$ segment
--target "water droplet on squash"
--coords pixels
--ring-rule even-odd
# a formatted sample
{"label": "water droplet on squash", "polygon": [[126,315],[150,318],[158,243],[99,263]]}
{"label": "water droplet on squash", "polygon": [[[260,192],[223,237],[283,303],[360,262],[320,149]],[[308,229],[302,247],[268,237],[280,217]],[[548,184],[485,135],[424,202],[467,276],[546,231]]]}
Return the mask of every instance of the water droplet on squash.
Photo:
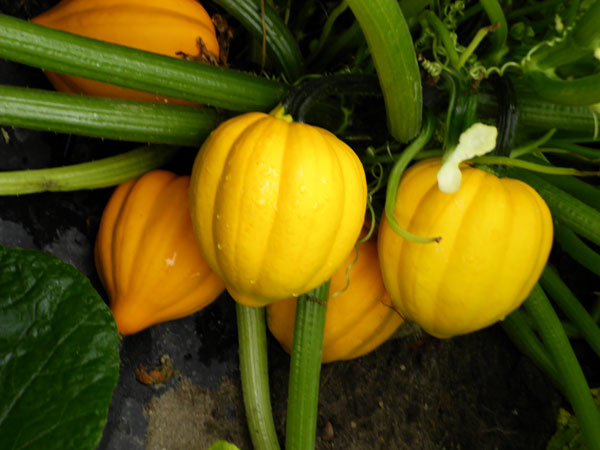
{"label": "water droplet on squash", "polygon": [[220,244],[217,244],[217,248],[218,250],[222,250],[223,248],[224,247]]}

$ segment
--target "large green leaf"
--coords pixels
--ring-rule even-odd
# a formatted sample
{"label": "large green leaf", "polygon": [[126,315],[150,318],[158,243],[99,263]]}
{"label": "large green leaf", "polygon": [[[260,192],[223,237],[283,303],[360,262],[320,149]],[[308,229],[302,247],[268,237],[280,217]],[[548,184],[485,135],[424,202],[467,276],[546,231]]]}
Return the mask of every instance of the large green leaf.
{"label": "large green leaf", "polygon": [[33,250],[9,249],[0,246],[0,449],[5,450],[28,449],[61,450],[74,449],[81,450],[97,448],[107,416],[108,408],[118,377],[119,362],[117,330],[109,310],[86,278],[73,267],[48,254]]}

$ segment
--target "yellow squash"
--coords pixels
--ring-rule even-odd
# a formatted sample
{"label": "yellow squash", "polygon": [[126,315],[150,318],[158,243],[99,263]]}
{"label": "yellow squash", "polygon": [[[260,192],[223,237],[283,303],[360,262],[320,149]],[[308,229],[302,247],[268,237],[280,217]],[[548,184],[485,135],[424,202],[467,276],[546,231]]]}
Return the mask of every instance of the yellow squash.
{"label": "yellow squash", "polygon": [[501,320],[520,305],[528,295],[541,274],[551,249],[553,234],[552,218],[545,202],[529,185],[517,180],[497,177],[485,171],[469,167],[462,167],[462,186],[455,194],[445,194],[438,189],[436,176],[441,163],[438,158],[417,163],[405,173],[399,187],[394,216],[402,227],[415,234],[425,236],[441,236],[441,242],[427,244],[413,243],[403,239],[392,231],[384,218],[381,223],[378,240],[379,253],[384,281],[396,308],[403,316],[415,322],[431,335],[446,338],[475,331]]}
{"label": "yellow squash", "polygon": [[[331,277],[330,294],[341,292],[328,300],[323,344],[322,363],[358,358],[372,351],[384,342],[396,331],[403,321],[401,317],[393,308],[389,295],[385,289],[379,265],[376,240],[373,238],[359,246],[359,256],[355,263],[351,266],[356,257],[354,249],[343,264]],[[268,328],[288,353],[291,352],[297,299],[292,298],[271,304],[267,308]]]}
{"label": "yellow squash", "polygon": [[[216,56],[220,54],[215,30],[210,17],[201,4],[194,0],[63,0],[51,9],[32,19],[35,23],[68,32],[88,37],[169,56],[176,57],[179,52],[194,56],[199,54],[198,38],[202,39],[206,48]],[[51,72],[45,73],[57,90],[65,92],[105,97],[152,101],[166,101],[163,97],[148,93],[135,91],[87,79]]]}
{"label": "yellow squash", "polygon": [[190,220],[188,199],[189,177],[162,170],[154,170],[137,179],[117,186],[103,213],[95,246],[95,260],[98,273],[110,299],[110,305],[119,331],[123,334],[132,334],[155,324],[189,315],[203,308],[215,300],[224,289],[224,284],[208,267],[197,245]]}
{"label": "yellow squash", "polygon": [[317,127],[262,113],[247,113],[226,121],[213,131],[200,150],[193,167],[191,183],[191,213],[195,231],[202,250],[210,267],[223,278],[229,292],[236,301],[248,306],[261,306],[309,291],[328,279],[343,262],[356,242],[364,220],[367,193],[365,173],[360,160],[350,148],[328,131]]}

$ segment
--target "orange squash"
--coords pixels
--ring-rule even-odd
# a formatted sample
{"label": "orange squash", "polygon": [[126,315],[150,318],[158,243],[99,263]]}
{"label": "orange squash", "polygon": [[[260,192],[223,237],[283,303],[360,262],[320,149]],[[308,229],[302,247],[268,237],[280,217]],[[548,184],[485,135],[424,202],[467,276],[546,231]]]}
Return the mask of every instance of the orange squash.
{"label": "orange squash", "polygon": [[192,220],[198,241],[211,268],[223,278],[229,292],[237,302],[250,307],[261,306],[309,291],[330,278],[355,244],[363,225],[367,196],[366,178],[362,164],[352,149],[327,130],[307,124],[294,122],[280,110],[272,115],[257,112],[242,114],[226,121],[213,131],[198,153],[192,171],[190,194]]}
{"label": "orange squash", "polygon": [[[180,52],[193,56],[199,53],[197,42],[200,37],[208,50],[216,56],[220,54],[215,30],[210,17],[202,5],[195,0],[63,0],[51,9],[32,19],[34,23],[87,37],[174,57]],[[46,75],[57,90],[65,92],[104,97],[151,101],[165,101],[164,97],[123,88],[92,80],[47,71]],[[183,101],[169,99],[169,101],[183,103]]]}
{"label": "orange squash", "polygon": [[533,188],[518,180],[498,177],[480,169],[463,166],[462,171],[462,185],[456,193],[446,194],[438,189],[437,174],[441,166],[441,159],[429,159],[416,164],[404,173],[398,192],[394,215],[399,224],[410,232],[423,236],[441,236],[441,242],[425,244],[410,242],[397,235],[389,226],[384,216],[379,229],[379,253],[384,281],[396,308],[403,316],[416,323],[433,336],[445,338],[477,331],[500,320],[520,306],[532,289],[542,272],[551,249],[553,237],[552,217],[545,202]]}
{"label": "orange squash", "polygon": [[[370,352],[387,340],[403,322],[401,316],[393,309],[390,297],[384,286],[379,264],[376,239],[372,238],[365,243],[359,245],[359,256],[354,265],[347,269],[355,259],[355,251],[352,251],[344,263],[334,274],[331,280],[330,293],[342,292],[328,300],[324,335],[322,359],[323,363],[357,358]],[[271,332],[287,352],[291,351],[297,300],[292,298],[267,305],[267,314],[268,326]],[[346,275],[348,269],[349,285],[347,282]]]}
{"label": "orange squash", "polygon": [[196,242],[190,218],[188,197],[189,177],[162,170],[154,170],[137,179],[121,184],[113,193],[103,213],[95,246],[95,261],[99,276],[110,298],[110,305],[119,331],[123,334],[132,334],[158,323],[184,317],[202,309],[216,299],[224,289],[224,284],[219,277],[210,270]]}

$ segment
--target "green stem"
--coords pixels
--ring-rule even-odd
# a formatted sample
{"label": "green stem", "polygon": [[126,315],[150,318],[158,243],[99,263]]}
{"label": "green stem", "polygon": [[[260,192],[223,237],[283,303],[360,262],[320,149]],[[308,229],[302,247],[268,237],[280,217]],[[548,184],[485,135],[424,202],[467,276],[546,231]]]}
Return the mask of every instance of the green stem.
{"label": "green stem", "polygon": [[354,21],[352,25],[331,40],[330,44],[325,47],[319,55],[318,59],[313,62],[311,70],[315,72],[323,72],[329,65],[332,61],[343,55],[348,55],[355,49],[364,43],[364,37],[362,31],[358,22]]}
{"label": "green stem", "polygon": [[433,29],[441,40],[447,53],[450,63],[455,69],[459,69],[458,61],[459,63],[459,57],[449,32],[443,22],[439,19],[437,15],[430,10],[428,10],[423,13],[429,24]]}
{"label": "green stem", "polygon": [[554,269],[546,265],[540,279],[540,284],[567,317],[577,328],[593,350],[600,358],[600,329],[589,314],[569,288],[562,280]]}
{"label": "green stem", "polygon": [[286,450],[303,450],[315,448],[318,402],[319,380],[321,365],[323,339],[329,291],[329,281],[324,283],[312,291],[298,297],[291,357],[287,412],[286,439]]}
{"label": "green stem", "polygon": [[552,184],[597,210],[600,210],[600,189],[577,178],[569,176],[556,176],[540,174],[540,178]]}
{"label": "green stem", "polygon": [[490,31],[488,26],[483,28],[479,29],[473,38],[465,49],[461,54],[459,60],[457,64],[457,68],[461,68],[466,63],[469,58],[475,51],[479,45],[488,34]]}
{"label": "green stem", "polygon": [[593,399],[589,387],[573,350],[556,314],[542,289],[537,284],[530,295],[523,304],[525,308],[535,321],[541,337],[551,357],[562,380],[566,396],[571,404],[583,435],[589,449],[600,449],[600,412]]}
{"label": "green stem", "polygon": [[[526,57],[526,70],[546,72],[589,56],[600,46],[600,29],[597,25],[600,20],[600,5],[596,1],[579,20],[570,34],[564,39],[554,45],[542,45],[533,55]],[[567,25],[574,17],[574,12],[573,7],[578,5],[573,5],[568,12]]]}
{"label": "green stem", "polygon": [[[264,16],[264,23],[266,31],[264,38],[267,51],[289,82],[295,82],[304,72],[304,65],[301,52],[298,44],[284,22],[269,4],[265,1]],[[233,16],[259,41],[263,39],[263,19],[261,9],[261,2],[256,0],[215,0],[215,2]]]}
{"label": "green stem", "polygon": [[593,51],[600,46],[600,27],[597,26],[600,22],[600,3],[594,2],[585,14],[577,22],[573,31],[573,39],[579,46],[588,48]]}
{"label": "green stem", "polygon": [[94,137],[118,140],[192,146],[199,146],[217,124],[216,112],[212,109],[155,103],[81,96],[49,91],[0,85],[0,125],[11,126],[63,133],[70,133]]}
{"label": "green stem", "polygon": [[599,149],[587,147],[583,145],[552,139],[554,140],[549,141],[547,145],[549,147],[557,147],[561,150],[564,150],[572,154],[574,154],[595,163],[600,162],[600,151]]}
{"label": "green stem", "polygon": [[110,83],[124,87],[216,106],[237,111],[271,110],[285,94],[286,87],[278,82],[231,70],[152,53],[74,35],[4,15],[0,15],[0,57],[35,67]]}
{"label": "green stem", "polygon": [[236,303],[236,310],[238,334],[241,381],[245,408],[248,426],[253,445],[255,450],[279,450],[280,448],[274,424],[270,400],[265,317],[265,308],[251,308]]}
{"label": "green stem", "polygon": [[554,225],[555,238],[562,249],[573,258],[573,259],[596,275],[600,276],[600,254],[599,254],[587,245],[569,228],[558,222]]}
{"label": "green stem", "polygon": [[596,74],[582,77],[570,80],[565,80],[553,77],[541,71],[530,71],[525,74],[526,80],[530,86],[540,97],[559,104],[578,106],[585,106],[600,103],[600,74]]}
{"label": "green stem", "polygon": [[403,14],[396,0],[382,0],[375,2],[368,0],[346,0],[360,25],[366,39],[377,73],[384,96],[390,134],[400,142],[407,142],[414,138],[421,128],[422,114],[422,89],[419,68],[411,35]]}
{"label": "green stem", "polygon": [[518,158],[521,156],[532,153],[538,150],[540,146],[546,143],[555,133],[557,129],[550,129],[541,137],[533,141],[523,143],[520,147],[516,147],[512,149],[509,156],[512,158]]}
{"label": "green stem", "polygon": [[310,64],[319,56],[327,41],[331,34],[331,31],[336,20],[342,13],[346,11],[348,4],[344,1],[343,1],[333,9],[329,15],[321,31],[321,34],[314,49],[311,52],[311,53],[307,59],[307,63]]}
{"label": "green stem", "polygon": [[115,156],[94,161],[67,166],[54,168],[0,172],[0,195],[16,195],[52,191],[69,191],[101,188],[116,185],[137,177],[149,171],[160,167],[170,160],[177,154],[178,150],[172,147],[158,146],[143,147]]}
{"label": "green stem", "polygon": [[429,141],[433,133],[434,125],[432,116],[427,113],[421,132],[413,142],[406,148],[395,162],[388,177],[386,192],[385,211],[385,216],[388,224],[395,233],[412,242],[426,243],[439,242],[440,237],[424,237],[413,234],[403,228],[397,221],[394,215],[396,204],[397,194],[401,179],[403,173],[410,162],[423,148]]}
{"label": "green stem", "polygon": [[564,392],[564,387],[563,382],[558,373],[554,363],[551,359],[543,345],[531,327],[526,319],[526,313],[521,309],[517,309],[507,316],[500,323],[502,327],[509,337],[521,352],[531,359],[536,366],[549,377],[555,386]]}
{"label": "green stem", "polygon": [[508,35],[508,27],[505,15],[500,5],[497,0],[479,0],[492,25],[497,27],[491,34],[490,36],[492,44],[490,51],[490,58],[495,65],[499,62],[503,55],[507,37]]}
{"label": "green stem", "polygon": [[516,168],[509,168],[509,177],[516,178],[522,180],[534,188],[546,202],[551,211],[553,218],[560,221],[571,228],[574,232],[600,246],[600,212],[589,206],[538,176],[528,171]]}
{"label": "green stem", "polygon": [[[538,98],[527,97],[518,92],[519,112],[519,128],[523,128],[538,127],[546,130],[552,128],[586,133],[593,137],[596,131],[596,123],[593,112],[587,107],[576,106],[558,105],[549,101],[543,101]],[[493,117],[497,116],[498,104],[494,96],[483,94],[478,94],[478,113],[488,117]]]}
{"label": "green stem", "polygon": [[568,167],[557,167],[545,164],[539,164],[524,160],[509,157],[495,156],[479,156],[471,159],[471,161],[477,164],[495,165],[499,165],[512,167],[516,167],[529,170],[535,172],[559,176],[566,176],[570,175],[581,176],[600,176],[600,171],[583,171]]}

